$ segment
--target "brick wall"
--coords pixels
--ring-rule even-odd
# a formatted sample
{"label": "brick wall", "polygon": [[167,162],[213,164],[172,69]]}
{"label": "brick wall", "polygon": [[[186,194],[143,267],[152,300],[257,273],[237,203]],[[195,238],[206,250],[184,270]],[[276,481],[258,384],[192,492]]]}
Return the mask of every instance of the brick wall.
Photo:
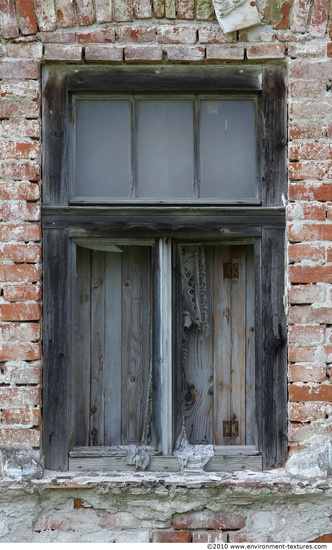
{"label": "brick wall", "polygon": [[[289,444],[291,450],[304,450],[311,435],[331,436],[331,413],[332,387],[330,380],[332,357],[332,142],[332,44],[329,34],[330,0],[257,0],[261,25],[224,35],[216,21],[211,0],[83,0],[0,0],[0,255],[0,321],[1,325],[0,370],[0,445],[38,448],[40,444],[41,414],[41,268],[40,194],[42,182],[41,165],[42,146],[40,132],[41,63],[119,64],[124,63],[259,63],[270,62],[288,64],[289,166],[288,240],[289,340]],[[200,526],[179,525],[170,536],[172,540],[226,540],[219,528],[216,536],[213,525],[208,536],[200,533]],[[152,540],[158,541],[168,537],[168,530],[152,533]],[[231,533],[227,540],[241,540]]]}

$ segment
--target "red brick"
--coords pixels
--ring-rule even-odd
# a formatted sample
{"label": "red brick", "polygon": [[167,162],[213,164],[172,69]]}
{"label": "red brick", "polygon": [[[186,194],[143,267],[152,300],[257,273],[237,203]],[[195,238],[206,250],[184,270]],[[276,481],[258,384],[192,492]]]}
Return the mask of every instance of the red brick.
{"label": "red brick", "polygon": [[165,26],[158,27],[157,31],[158,39],[159,43],[164,44],[179,44],[184,45],[193,44],[196,42],[197,34],[197,29],[193,27],[187,27],[179,26],[181,27]]}
{"label": "red brick", "polygon": [[325,141],[321,142],[311,141],[301,141],[297,142],[293,141],[289,147],[289,160],[317,160],[332,159],[332,148],[330,143]]}
{"label": "red brick", "polygon": [[44,59],[47,61],[56,61],[77,62],[81,61],[82,57],[82,47],[78,45],[49,44],[45,45]]}
{"label": "red brick", "polygon": [[316,301],[323,301],[326,299],[324,290],[321,286],[313,285],[295,285],[297,286],[292,286],[289,292],[289,300],[291,304],[301,304],[312,303]]}
{"label": "red brick", "polygon": [[8,141],[0,141],[0,158],[3,159],[10,158],[18,160],[21,159],[35,159],[40,153],[40,145],[39,141],[26,142]]}
{"label": "red brick", "polygon": [[155,46],[144,46],[134,45],[132,46],[127,46],[124,51],[125,59],[127,61],[151,61],[153,62],[158,61],[162,61],[163,53],[162,48]]}
{"label": "red brick", "polygon": [[332,57],[332,44],[331,42],[327,44],[326,49],[326,53],[328,57]]}
{"label": "red brick", "polygon": [[257,26],[249,28],[239,31],[239,37],[238,42],[254,42],[273,43],[276,41],[277,35],[273,30],[267,30],[263,28]]}
{"label": "red brick", "polygon": [[115,31],[112,27],[107,29],[102,29],[92,32],[78,33],[77,38],[79,43],[84,43],[88,44],[93,43],[115,43]]}
{"label": "red brick", "polygon": [[19,43],[7,44],[6,51],[7,57],[16,58],[30,58],[36,60],[40,60],[43,55],[43,51],[42,44],[35,42],[31,43]]}
{"label": "red brick", "polygon": [[297,262],[301,262],[302,260],[319,261],[326,261],[326,250],[324,246],[320,246],[307,244],[291,244],[288,248],[288,254],[290,263]]}
{"label": "red brick", "polygon": [[320,366],[309,364],[311,365],[299,365],[295,364],[289,366],[289,380],[292,382],[316,382],[318,383],[326,380],[326,366]]}
{"label": "red brick", "polygon": [[332,183],[318,182],[298,182],[294,183],[291,183],[289,187],[289,200],[300,200],[311,201],[315,200],[322,201],[327,201],[332,200]]}
{"label": "red brick", "polygon": [[132,4],[131,0],[121,0],[121,2],[119,1],[114,2],[113,12],[114,16],[114,20],[119,22],[124,21],[132,21],[133,19],[133,15]]}
{"label": "red brick", "polygon": [[[288,56],[292,58],[298,57],[302,58],[313,57],[311,58],[325,57],[326,52],[326,48],[325,44],[320,45],[316,44],[300,44],[294,43],[288,45]],[[313,98],[313,94],[311,91],[311,95]]]}
{"label": "red brick", "polygon": [[39,116],[39,112],[40,106],[39,101],[35,101],[28,99],[17,101],[10,99],[1,99],[0,104],[0,118],[6,118],[24,116],[28,118],[36,118]]}
{"label": "red brick", "polygon": [[41,334],[41,328],[39,323],[32,322],[28,323],[2,323],[2,335],[3,341],[7,342],[14,341],[26,341],[30,342],[35,341],[39,341]]}
{"label": "red brick", "polygon": [[57,5],[57,9],[56,13],[57,21],[58,26],[63,28],[70,27],[74,27],[76,24],[76,17],[74,7],[74,3],[70,2],[67,0],[57,0],[56,5]]}
{"label": "red brick", "polygon": [[332,362],[332,346],[324,346],[325,360],[325,362]]}
{"label": "red brick", "polygon": [[3,344],[0,350],[0,362],[10,361],[14,359],[17,361],[21,360],[26,361],[35,360],[40,359],[41,355],[40,344],[38,343],[28,343],[14,344]]}
{"label": "red brick", "polygon": [[[305,423],[290,423],[288,432],[288,436],[289,442],[298,442],[302,443],[304,442],[313,436],[317,435],[317,427],[315,424]],[[328,438],[332,437],[332,429],[331,424],[326,423],[324,424],[320,424],[320,434]]]}
{"label": "red brick", "polygon": [[2,260],[6,261],[10,261],[20,263],[35,263],[40,261],[41,257],[41,249],[40,245],[32,244],[5,244],[2,250]]}
{"label": "red brick", "polygon": [[4,120],[2,123],[2,137],[9,137],[11,138],[14,134],[18,137],[40,138],[40,122],[37,120]]}
{"label": "red brick", "polygon": [[302,346],[290,345],[289,348],[289,360],[292,362],[311,362],[315,360],[315,354],[317,350],[316,346]]}
{"label": "red brick", "polygon": [[190,20],[194,19],[195,13],[195,1],[193,0],[178,0],[177,7],[177,16],[179,19],[186,20]]}
{"label": "red brick", "polygon": [[0,79],[22,79],[26,78],[33,79],[38,79],[40,74],[40,67],[38,61],[26,60],[0,60]]}
{"label": "red brick", "polygon": [[313,97],[317,99],[318,96],[326,98],[326,79],[322,79],[314,81],[300,80],[296,80],[289,83],[289,88],[291,97],[296,98],[309,98]]}
{"label": "red brick", "polygon": [[26,241],[24,242],[33,241],[40,241],[41,237],[41,232],[40,225],[36,224],[13,224],[1,225],[0,223],[0,241]]}
{"label": "red brick", "polygon": [[266,539],[262,539],[262,535],[261,535],[257,538],[255,535],[243,532],[229,532],[228,542],[233,543],[252,543],[271,542],[271,540],[268,536]]}
{"label": "red brick", "polygon": [[294,283],[312,283],[321,282],[332,283],[332,266],[311,266],[291,265],[289,269],[289,273],[290,281]]}
{"label": "red brick", "polygon": [[314,241],[328,241],[332,240],[332,225],[326,222],[322,223],[299,223],[289,226],[289,233],[288,231],[289,240],[293,242]]}
{"label": "red brick", "polygon": [[249,45],[246,49],[247,57],[249,60],[256,59],[276,59],[285,57],[285,44],[256,44],[254,45]]}
{"label": "red brick", "polygon": [[7,282],[38,282],[40,279],[40,269],[33,265],[26,264],[10,265],[0,265],[0,281]]}
{"label": "red brick", "polygon": [[294,402],[303,401],[323,401],[327,402],[332,401],[332,385],[327,385],[323,384],[317,385],[311,385],[307,384],[298,386],[294,383],[289,385],[289,401],[296,401]]}
{"label": "red brick", "polygon": [[153,14],[155,18],[163,18],[165,15],[165,4],[164,0],[153,0],[152,5],[153,3]]}
{"label": "red brick", "polygon": [[127,42],[152,43],[156,41],[156,29],[154,26],[138,25],[133,26],[125,26],[120,28],[118,32],[118,36],[119,42]]}
{"label": "red brick", "polygon": [[3,161],[0,164],[0,177],[5,180],[24,180],[24,179],[36,182],[40,180],[40,167],[39,165],[29,161],[23,162],[12,160],[7,161]]}
{"label": "red brick", "polygon": [[235,32],[231,33],[224,33],[218,25],[216,26],[201,26],[198,28],[199,38],[199,43],[204,44],[216,44],[229,43],[236,42],[237,37]]}
{"label": "red brick", "polygon": [[89,0],[77,0],[75,1],[78,24],[84,26],[93,24],[95,21],[95,16],[93,3]]}
{"label": "red brick", "polygon": [[8,304],[2,303],[0,306],[0,320],[11,321],[28,321],[39,320],[41,315],[41,309],[39,304],[33,303],[14,303]]}
{"label": "red brick", "polygon": [[313,202],[306,202],[291,204],[288,207],[287,212],[287,216],[288,220],[304,220],[325,221],[326,219],[327,208],[325,203],[320,203],[312,201]]}
{"label": "red brick", "polygon": [[289,420],[296,422],[308,422],[326,419],[326,403],[306,402],[304,403],[289,403]]}
{"label": "red brick", "polygon": [[211,0],[200,0],[200,1],[196,3],[196,17],[197,21],[206,21],[215,20],[215,16],[213,4]]}
{"label": "red brick", "polygon": [[289,139],[298,139],[302,138],[307,139],[315,139],[326,138],[328,133],[328,124],[321,120],[317,122],[310,120],[302,120],[298,121],[289,121]]}
{"label": "red brick", "polygon": [[39,99],[40,95],[39,91],[40,87],[39,82],[34,80],[18,81],[11,80],[0,83],[0,92],[2,97],[8,97],[13,96],[15,99],[20,98]]}
{"label": "red brick", "polygon": [[278,9],[272,13],[272,23],[273,27],[277,30],[284,30],[288,28],[292,2],[284,0],[278,4]]}
{"label": "red brick", "polygon": [[150,0],[133,0],[133,7],[134,15],[136,19],[148,19],[152,17],[152,9]]}
{"label": "red brick", "polygon": [[207,46],[206,51],[206,56],[208,60],[240,60],[244,59],[245,51],[244,46],[239,44],[221,45],[216,44],[216,45],[212,44]]}
{"label": "red brick", "polygon": [[168,531],[156,530],[152,532],[151,538],[151,542],[156,543],[186,543],[191,542],[191,536],[190,532],[186,531]]}
{"label": "red brick", "polygon": [[303,344],[308,345],[319,344],[323,343],[325,336],[325,326],[307,325],[300,325],[298,326],[290,326],[289,331],[289,339],[290,343]]}
{"label": "red brick", "polygon": [[35,284],[29,285],[17,285],[9,284],[3,286],[3,293],[4,299],[8,302],[31,301],[29,300],[39,301],[41,298],[41,293],[40,286]]}
{"label": "red brick", "polygon": [[332,262],[332,248],[328,248],[327,253],[327,260],[328,262]]}
{"label": "red brick", "polygon": [[309,542],[317,543],[316,542],[332,543],[332,533],[328,534],[325,534]]}
{"label": "red brick", "polygon": [[43,33],[39,33],[39,39],[40,39],[42,43],[66,44],[75,43],[76,41],[77,33],[73,31],[67,31],[62,30],[55,32]]}
{"label": "red brick", "polygon": [[123,61],[123,48],[106,45],[88,45],[85,49],[85,60],[88,62],[104,62],[102,61],[111,62],[116,62]]}
{"label": "red brick", "polygon": [[318,161],[304,161],[302,162],[292,162],[289,166],[289,175],[290,179],[296,180],[311,179],[319,180],[323,179],[326,175],[329,167],[326,163]]}
{"label": "red brick", "polygon": [[310,6],[311,3],[310,0],[295,0],[292,12],[291,30],[296,32],[303,33],[307,30],[307,26],[308,22]]}
{"label": "red brick", "polygon": [[224,514],[207,510],[202,510],[204,511],[184,514],[175,514],[173,518],[173,527],[178,530],[185,529],[213,529],[232,530],[241,529],[245,526],[246,520],[245,516],[237,514]]}
{"label": "red brick", "polygon": [[0,183],[0,200],[17,200],[21,199],[29,201],[33,201],[39,199],[40,195],[40,189],[38,184],[34,183],[16,183],[12,184],[8,183]]}
{"label": "red brick", "polygon": [[18,19],[21,31],[23,35],[29,35],[37,33],[37,25],[35,15],[34,4],[33,0],[16,0],[16,7]]}
{"label": "red brick", "polygon": [[13,361],[11,358],[10,362],[1,366],[0,375],[0,384],[39,384],[41,380],[41,366],[39,362]]}
{"label": "red brick", "polygon": [[13,428],[0,428],[0,445],[13,446],[17,446],[40,447],[40,434],[39,430],[35,429],[27,428],[23,429]]}
{"label": "red brick", "polygon": [[290,309],[290,314],[289,318],[290,322],[296,324],[296,323],[300,324],[323,323],[330,324],[332,317],[332,307],[322,307],[300,306],[292,306]]}
{"label": "red brick", "polygon": [[2,206],[1,211],[1,215],[3,220],[10,220],[19,219],[27,221],[36,221],[40,220],[40,205],[33,203],[24,203],[6,203]]}
{"label": "red brick", "polygon": [[331,120],[332,113],[332,109],[331,102],[324,100],[310,99],[309,102],[307,98],[289,102],[289,114],[291,119],[299,120],[304,119],[309,120],[313,119],[319,121],[326,122],[327,120]]}
{"label": "red brick", "polygon": [[0,28],[0,34],[4,39],[8,39],[15,38],[19,36],[19,30],[17,25],[15,7],[14,0],[0,0],[0,12],[2,16],[2,28]]}
{"label": "red brick", "polygon": [[1,413],[1,425],[22,425],[34,427],[41,425],[41,413],[40,409],[26,407],[24,408],[6,409],[2,408]]}
{"label": "red brick", "polygon": [[35,11],[37,19],[38,25],[40,31],[50,31],[55,30],[56,26],[56,18],[54,8],[54,4],[53,0],[35,0]]}
{"label": "red brick", "polygon": [[112,21],[113,18],[112,13],[112,3],[108,0],[95,0],[95,9],[96,21],[99,23],[103,23]]}
{"label": "red brick", "polygon": [[194,531],[192,534],[192,542],[195,543],[213,543],[228,542],[228,534],[224,532],[220,531],[214,531],[210,530],[212,531]]}
{"label": "red brick", "polygon": [[310,61],[301,59],[297,59],[290,62],[289,69],[289,76],[292,78],[296,78],[321,79],[326,78],[326,74],[331,74],[332,64],[332,60],[329,59],[325,60],[314,60]]}
{"label": "red brick", "polygon": [[5,408],[9,406],[22,406],[30,405],[35,406],[40,404],[40,388],[34,387],[26,387],[22,386],[20,387],[0,387],[0,398],[1,406]]}
{"label": "red brick", "polygon": [[180,45],[178,46],[168,46],[166,52],[167,50],[167,57],[168,61],[180,62],[185,61],[190,61],[194,62],[203,60],[205,57],[205,48],[201,46],[196,47],[190,46],[184,46]]}
{"label": "red brick", "polygon": [[311,11],[311,20],[309,28],[310,35],[314,37],[323,37],[326,32],[329,15],[330,1],[328,0],[313,0]]}

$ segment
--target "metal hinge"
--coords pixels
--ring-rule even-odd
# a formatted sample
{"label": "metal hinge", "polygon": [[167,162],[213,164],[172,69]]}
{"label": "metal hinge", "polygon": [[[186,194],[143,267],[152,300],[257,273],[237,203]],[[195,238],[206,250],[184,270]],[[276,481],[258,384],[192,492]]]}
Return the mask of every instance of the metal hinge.
{"label": "metal hinge", "polygon": [[239,433],[238,422],[237,420],[231,420],[229,421],[223,421],[223,437],[238,437]]}
{"label": "metal hinge", "polygon": [[237,263],[233,263],[229,262],[223,264],[223,277],[226,278],[239,278],[239,264]]}

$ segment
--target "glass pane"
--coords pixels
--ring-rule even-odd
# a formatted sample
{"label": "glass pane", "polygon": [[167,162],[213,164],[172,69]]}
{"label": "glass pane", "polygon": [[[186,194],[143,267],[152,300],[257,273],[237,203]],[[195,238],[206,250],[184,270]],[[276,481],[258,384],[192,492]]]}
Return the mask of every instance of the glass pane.
{"label": "glass pane", "polygon": [[129,100],[78,100],[76,106],[76,189],[75,196],[97,198],[109,197],[116,198],[129,198],[132,178],[131,169],[131,104]]}
{"label": "glass pane", "polygon": [[201,100],[200,136],[200,181],[201,197],[206,198],[235,199],[251,199],[257,197],[256,184],[256,146],[254,100]]}
{"label": "glass pane", "polygon": [[193,102],[189,100],[139,100],[137,108],[137,144],[138,154],[137,167],[138,197],[162,199],[193,198],[194,166],[193,110]]}

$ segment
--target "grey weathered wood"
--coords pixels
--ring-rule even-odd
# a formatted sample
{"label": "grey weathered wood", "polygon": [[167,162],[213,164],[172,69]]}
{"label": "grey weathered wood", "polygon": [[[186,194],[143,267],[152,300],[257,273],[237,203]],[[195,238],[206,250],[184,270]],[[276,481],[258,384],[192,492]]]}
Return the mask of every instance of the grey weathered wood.
{"label": "grey weathered wood", "polygon": [[263,402],[262,411],[263,457],[264,468],[275,468],[283,465],[287,455],[287,416],[285,412],[287,408],[287,345],[286,318],[284,308],[284,286],[280,283],[284,280],[285,256],[283,231],[270,229],[263,232],[262,243],[262,293],[263,297],[262,312],[262,346],[263,350],[262,381]]}
{"label": "grey weathered wood", "polygon": [[106,278],[105,301],[105,371],[104,376],[105,398],[105,445],[113,445],[121,443],[121,413],[122,407],[121,376],[122,354],[121,324],[122,310],[122,261],[123,253],[119,252],[108,252],[106,255]]}
{"label": "grey weathered wood", "polygon": [[71,417],[71,404],[72,394],[71,387],[70,338],[71,332],[67,322],[71,320],[70,311],[70,288],[71,282],[68,267],[69,243],[67,231],[52,230],[43,232],[44,253],[43,258],[43,280],[45,291],[43,301],[43,325],[44,329],[43,348],[44,357],[47,358],[47,366],[44,370],[43,379],[43,405],[48,414],[44,414],[43,427],[43,449],[46,467],[55,470],[66,470],[68,466],[68,454],[69,442],[72,434]]}
{"label": "grey weathered wood", "polygon": [[256,348],[255,344],[256,336],[256,295],[255,272],[255,259],[253,246],[247,246],[246,251],[246,332],[245,336],[246,340],[246,363],[245,386],[245,414],[246,436],[245,444],[250,445],[257,445],[256,399],[256,363],[258,366],[258,358],[256,354]]}
{"label": "grey weathered wood", "polygon": [[91,331],[90,335],[91,343],[91,378],[90,382],[91,386],[90,419],[90,444],[95,445],[101,445],[105,444],[104,434],[105,426],[105,416],[104,401],[105,397],[104,388],[105,332],[105,253],[97,251],[91,251]]}
{"label": "grey weathered wood", "polygon": [[76,255],[76,327],[75,350],[75,373],[76,417],[76,443],[80,445],[90,445],[90,384],[91,364],[90,360],[91,348],[91,340],[90,338],[91,328],[91,253],[90,249],[78,247]]}

